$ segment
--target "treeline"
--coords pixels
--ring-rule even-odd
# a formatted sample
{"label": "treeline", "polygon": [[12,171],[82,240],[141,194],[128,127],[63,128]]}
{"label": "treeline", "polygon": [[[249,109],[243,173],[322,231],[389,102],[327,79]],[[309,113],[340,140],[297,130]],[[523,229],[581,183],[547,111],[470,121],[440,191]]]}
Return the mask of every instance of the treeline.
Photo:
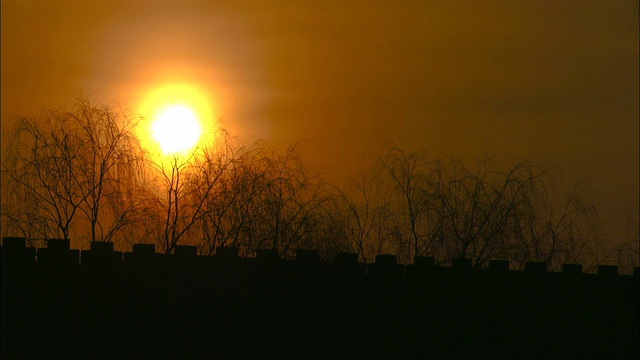
{"label": "treeline", "polygon": [[291,257],[299,248],[316,249],[327,259],[340,252],[358,252],[361,261],[370,262],[378,254],[395,253],[401,262],[410,263],[415,256],[433,256],[439,264],[458,258],[471,258],[474,267],[483,267],[492,259],[508,260],[520,269],[526,261],[543,261],[552,269],[566,263],[580,262],[592,267],[609,261],[628,269],[638,265],[638,236],[615,247],[607,247],[600,233],[596,213],[579,185],[561,194],[553,171],[528,162],[518,163],[503,171],[495,170],[487,156],[470,165],[456,159],[438,159],[425,153],[392,147],[386,154],[372,157],[348,188],[340,189],[308,170],[296,145],[281,153],[273,151],[262,141],[248,147],[220,129],[214,144],[197,147],[192,153],[169,156],[154,155],[143,149],[134,133],[139,119],[113,107],[93,104],[81,98],[71,110],[47,110],[37,117],[18,117],[2,161],[2,233],[6,236],[24,236],[34,246],[44,239],[59,238],[72,239],[77,247],[87,247],[90,241],[111,241],[125,251],[134,243],[152,243],[168,255],[180,244],[197,245],[201,255],[212,255],[218,246],[236,246],[242,256],[250,256],[259,248],[275,249],[283,257]]}

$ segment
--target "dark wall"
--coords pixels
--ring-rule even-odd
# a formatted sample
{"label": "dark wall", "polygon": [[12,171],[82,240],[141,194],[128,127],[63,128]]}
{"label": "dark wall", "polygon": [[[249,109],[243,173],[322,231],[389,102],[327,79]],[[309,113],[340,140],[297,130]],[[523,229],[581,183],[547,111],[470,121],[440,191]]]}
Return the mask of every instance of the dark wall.
{"label": "dark wall", "polygon": [[313,254],[301,253],[299,260],[285,261],[266,256],[250,259],[223,257],[202,258],[189,255],[164,257],[150,253],[146,256],[114,255],[107,249],[76,262],[65,257],[50,262],[12,261],[5,247],[2,262],[2,358],[306,358],[418,358],[433,357],[456,358],[592,358],[638,358],[639,352],[638,276],[617,276],[612,270],[595,275],[576,272],[550,273],[534,266],[528,271],[509,271],[499,266],[492,270],[471,270],[435,267],[427,262],[424,266],[400,266],[385,258],[367,268],[347,256],[334,263],[319,262]]}

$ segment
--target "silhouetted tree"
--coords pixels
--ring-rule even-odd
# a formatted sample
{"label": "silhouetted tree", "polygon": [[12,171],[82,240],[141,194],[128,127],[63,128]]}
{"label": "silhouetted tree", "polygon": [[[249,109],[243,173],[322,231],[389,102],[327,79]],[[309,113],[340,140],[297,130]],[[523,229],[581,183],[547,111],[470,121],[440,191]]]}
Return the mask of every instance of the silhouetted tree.
{"label": "silhouetted tree", "polygon": [[577,182],[564,196],[559,196],[553,173],[546,171],[531,179],[531,185],[523,195],[523,201],[513,214],[516,218],[512,228],[515,231],[507,233],[513,244],[514,253],[510,258],[518,265],[522,267],[525,261],[535,261],[547,263],[549,267],[559,268],[561,264],[579,262],[583,257],[588,247],[594,245],[598,231],[598,219],[595,210],[587,201],[583,186]]}
{"label": "silhouetted tree", "polygon": [[46,110],[38,117],[19,117],[10,145],[2,166],[4,180],[3,187],[9,194],[3,201],[3,217],[29,238],[43,238],[60,237],[68,239],[76,220],[89,221],[90,241],[108,241],[130,221],[131,203],[126,202],[121,193],[129,188],[127,183],[135,171],[138,150],[136,138],[131,134],[137,119],[127,116],[124,112],[105,105],[95,105],[86,99],[79,99],[72,110]]}
{"label": "silhouetted tree", "polygon": [[260,198],[262,204],[260,214],[260,239],[264,242],[260,245],[276,250],[284,256],[296,247],[304,247],[314,242],[313,233],[314,217],[325,199],[325,187],[318,177],[312,175],[305,167],[299,152],[298,145],[290,146],[282,156],[263,147],[261,155],[266,167],[264,174],[266,183]]}
{"label": "silhouetted tree", "polygon": [[613,244],[613,249],[609,252],[605,258],[600,260],[597,264],[608,263],[618,264],[622,268],[621,270],[626,273],[632,273],[634,267],[640,266],[640,254],[639,223],[638,210],[636,209],[629,212],[626,227],[626,238]]}
{"label": "silhouetted tree", "polygon": [[113,107],[91,104],[87,99],[79,99],[72,110],[46,110],[38,117],[19,117],[2,164],[2,233],[20,233],[29,240],[58,237],[69,238],[71,232],[85,234],[90,241],[122,240],[130,244],[142,242],[156,243],[168,255],[180,244],[197,244],[201,254],[211,255],[220,246],[236,246],[242,255],[251,255],[256,249],[271,248],[284,257],[291,257],[295,248],[319,249],[326,257],[344,251],[355,251],[364,262],[381,253],[396,253],[401,262],[410,263],[415,256],[430,255],[441,263],[456,258],[471,258],[475,267],[483,267],[490,259],[507,259],[522,267],[526,261],[542,261],[552,267],[587,259],[592,266],[611,260],[629,267],[638,262],[630,258],[638,249],[637,235],[613,248],[605,243],[599,229],[597,214],[579,185],[562,194],[554,172],[526,162],[518,163],[503,171],[494,170],[487,156],[481,157],[472,168],[457,159],[445,161],[429,156],[423,151],[406,151],[394,146],[382,156],[374,157],[345,192],[331,186],[306,168],[297,144],[280,153],[271,150],[261,141],[248,148],[222,130],[213,143],[174,155],[153,155],[142,151],[132,132],[138,120]]}
{"label": "silhouetted tree", "polygon": [[[453,158],[448,161],[432,159],[420,152],[406,152],[393,147],[386,155],[377,158],[368,173],[360,174],[353,183],[353,189],[343,195],[346,233],[363,259],[384,251],[399,254],[401,261],[410,262],[410,256],[431,255],[441,263],[456,258],[471,258],[474,267],[483,267],[492,259],[513,260],[518,268],[528,261],[542,261],[556,267],[563,262],[575,262],[583,256],[586,248],[597,243],[597,215],[578,185],[568,192],[563,200],[551,171],[543,169],[531,163],[518,163],[504,171],[493,170],[488,156],[481,157],[474,168],[469,168],[460,160]],[[394,249],[386,244],[396,244]]]}
{"label": "silhouetted tree", "polygon": [[[132,131],[137,122],[130,117],[125,116],[122,112],[118,113],[106,106],[94,107],[86,100],[80,100],[73,111],[68,114],[75,121],[80,131],[79,137],[84,141],[83,149],[80,153],[79,171],[83,174],[83,180],[80,187],[85,204],[81,209],[90,223],[91,241],[110,241],[117,231],[134,220],[131,216],[134,212],[135,200],[130,198],[130,191],[134,184],[138,167],[142,164],[139,155],[139,145]],[[109,218],[103,210],[106,206],[110,211]]]}
{"label": "silhouetted tree", "polygon": [[471,258],[475,267],[483,266],[489,259],[508,255],[510,235],[509,230],[514,215],[523,204],[528,194],[534,191],[535,182],[538,175],[534,166],[525,163],[517,164],[505,173],[488,170],[488,158],[478,160],[477,168],[473,171],[468,170],[460,161],[452,159],[441,176],[443,180],[437,191],[437,196],[441,205],[440,215],[443,219],[443,232],[445,239],[444,248],[449,258]]}
{"label": "silhouetted tree", "polygon": [[396,251],[387,248],[390,239],[399,237],[394,235],[397,231],[397,224],[390,209],[392,194],[386,181],[381,175],[379,167],[371,166],[363,172],[359,174],[351,181],[351,185],[347,192],[341,192],[344,206],[346,233],[353,249],[358,253],[363,262],[367,262],[377,255],[386,251]]}
{"label": "silhouetted tree", "polygon": [[236,160],[229,166],[218,180],[214,196],[210,196],[205,202],[203,215],[199,222],[203,236],[201,247],[203,253],[210,254],[219,246],[229,245],[237,247],[241,254],[250,254],[260,248],[269,248],[279,251],[282,256],[289,256],[294,248],[299,247],[313,248],[321,245],[319,239],[328,235],[318,235],[322,231],[335,230],[335,224],[326,226],[331,216],[325,206],[330,197],[327,186],[318,178],[311,175],[305,167],[300,157],[296,146],[291,147],[282,155],[267,149],[265,145],[259,142],[249,149],[239,146]]}
{"label": "silhouetted tree", "polygon": [[388,183],[395,193],[390,204],[390,211],[397,216],[398,227],[395,232],[400,249],[398,254],[407,261],[411,261],[412,256],[432,255],[434,251],[433,246],[437,240],[442,226],[439,214],[438,198],[436,192],[440,180],[438,162],[431,158],[423,151],[413,151],[407,152],[394,146],[385,155],[378,158],[378,164],[381,170],[381,176],[385,176]]}
{"label": "silhouetted tree", "polygon": [[193,227],[206,215],[206,204],[214,198],[221,197],[221,192],[217,189],[222,183],[227,170],[236,159],[238,149],[234,147],[226,133],[222,131],[215,144],[198,146],[194,150],[174,154],[148,158],[148,163],[151,169],[149,173],[152,177],[149,186],[147,202],[150,206],[147,223],[154,224],[156,231],[150,234],[158,242],[163,252],[167,254],[172,253],[177,245],[187,242],[197,243],[201,241]]}
{"label": "silhouetted tree", "polygon": [[203,239],[202,248],[202,253],[209,255],[213,253],[218,246],[233,246],[238,248],[243,255],[247,255],[254,249],[253,242],[254,236],[253,229],[259,219],[257,215],[260,211],[260,205],[259,197],[266,187],[264,172],[266,168],[261,165],[261,160],[256,154],[255,149],[245,149],[243,146],[236,160],[227,170],[225,175],[221,178],[217,189],[218,195],[207,199],[205,206],[204,216],[200,220]]}

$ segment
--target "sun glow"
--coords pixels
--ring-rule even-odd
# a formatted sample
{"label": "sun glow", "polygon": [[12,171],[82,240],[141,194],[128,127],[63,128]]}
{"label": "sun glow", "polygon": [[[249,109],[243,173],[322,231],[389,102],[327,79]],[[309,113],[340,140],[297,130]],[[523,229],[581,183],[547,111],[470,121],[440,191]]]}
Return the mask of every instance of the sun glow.
{"label": "sun glow", "polygon": [[173,105],[166,108],[161,111],[157,118],[152,124],[152,136],[158,143],[161,149],[164,154],[172,154],[182,152],[196,146],[201,133],[200,126],[196,117],[192,110],[185,106],[177,105]]}
{"label": "sun glow", "polygon": [[217,126],[214,121],[214,115],[215,103],[207,91],[191,83],[173,83],[160,86],[153,86],[139,106],[139,112],[145,118],[138,127],[137,134],[142,144],[149,154],[159,160],[166,156],[186,155],[197,147],[205,147],[212,144],[216,141]]}

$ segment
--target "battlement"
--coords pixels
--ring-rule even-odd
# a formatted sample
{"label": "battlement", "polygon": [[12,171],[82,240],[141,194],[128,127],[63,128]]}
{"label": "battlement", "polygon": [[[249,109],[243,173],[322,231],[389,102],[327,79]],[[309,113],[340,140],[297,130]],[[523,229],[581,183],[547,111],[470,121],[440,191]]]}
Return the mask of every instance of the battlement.
{"label": "battlement", "polygon": [[398,264],[395,255],[378,255],[373,264],[360,263],[356,253],[338,253],[333,261],[322,261],[317,251],[300,249],[293,260],[280,259],[273,249],[258,250],[253,258],[239,257],[237,248],[220,247],[212,257],[199,256],[194,246],[178,246],[170,257],[156,253],[153,244],[136,244],[130,252],[115,252],[111,243],[95,243],[85,252],[69,248],[67,241],[49,240],[45,249],[30,249],[21,238],[6,238],[2,250],[2,356],[9,358],[95,358],[96,353],[105,358],[508,358],[517,357],[548,358],[638,358],[639,350],[638,271],[632,276],[620,275],[616,266],[600,266],[595,274],[583,273],[581,264],[565,264],[560,272],[549,272],[545,263],[526,263],[524,270],[511,270],[507,260],[492,260],[485,269],[473,269],[469,259],[456,259],[446,266],[438,266],[432,257],[417,257],[412,264]]}
{"label": "battlement", "polygon": [[[258,249],[253,257],[239,257],[237,248],[225,246],[218,247],[213,256],[197,255],[197,246],[187,245],[177,245],[172,255],[157,254],[154,244],[134,244],[131,252],[115,251],[112,242],[92,242],[89,250],[70,249],[69,240],[59,239],[47,239],[47,247],[38,249],[26,246],[25,238],[18,237],[5,237],[0,250],[2,254],[2,263],[4,267],[46,266],[50,268],[99,268],[116,270],[122,268],[134,268],[139,269],[146,267],[150,270],[179,264],[194,269],[220,263],[233,264],[237,266],[249,266],[256,264],[285,267],[314,266],[316,270],[327,269],[348,269],[363,276],[369,275],[374,276],[382,275],[407,276],[439,272],[472,272],[546,274],[559,272],[548,271],[546,262],[526,262],[523,270],[512,270],[508,260],[490,260],[487,268],[473,269],[471,260],[464,258],[452,259],[447,266],[436,265],[433,257],[422,256],[414,258],[413,264],[399,264],[395,255],[389,254],[376,255],[374,263],[358,263],[358,253],[338,253],[333,261],[321,261],[317,250],[297,249],[295,259],[280,259],[277,251],[270,249]],[[595,274],[603,277],[622,276],[616,265],[599,265]],[[582,264],[564,264],[560,273],[571,275],[593,275],[584,273]],[[633,277],[640,273],[636,266]]]}

